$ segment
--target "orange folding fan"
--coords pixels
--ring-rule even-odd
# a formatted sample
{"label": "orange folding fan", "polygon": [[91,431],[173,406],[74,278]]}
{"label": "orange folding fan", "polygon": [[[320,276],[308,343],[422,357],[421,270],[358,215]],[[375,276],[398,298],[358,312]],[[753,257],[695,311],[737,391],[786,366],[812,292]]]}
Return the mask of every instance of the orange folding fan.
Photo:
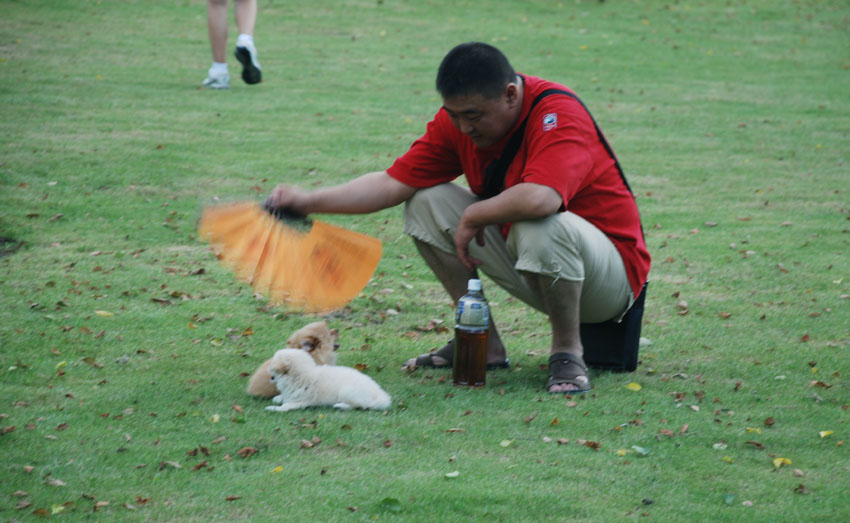
{"label": "orange folding fan", "polygon": [[378,239],[318,221],[274,215],[255,202],[240,202],[209,207],[204,210],[199,225],[199,236],[212,244],[219,259],[232,268],[238,278],[249,283],[254,289],[268,296],[271,302],[304,312],[327,312],[342,307],[350,301],[363,289],[376,268],[381,256],[381,243]]}

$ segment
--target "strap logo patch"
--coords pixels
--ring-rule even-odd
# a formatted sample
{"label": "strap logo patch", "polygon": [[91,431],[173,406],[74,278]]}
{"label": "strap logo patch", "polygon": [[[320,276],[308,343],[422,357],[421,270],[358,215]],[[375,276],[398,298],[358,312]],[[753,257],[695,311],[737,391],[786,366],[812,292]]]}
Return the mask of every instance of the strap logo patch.
{"label": "strap logo patch", "polygon": [[542,121],[542,130],[545,132],[557,128],[557,113],[549,113],[544,115]]}

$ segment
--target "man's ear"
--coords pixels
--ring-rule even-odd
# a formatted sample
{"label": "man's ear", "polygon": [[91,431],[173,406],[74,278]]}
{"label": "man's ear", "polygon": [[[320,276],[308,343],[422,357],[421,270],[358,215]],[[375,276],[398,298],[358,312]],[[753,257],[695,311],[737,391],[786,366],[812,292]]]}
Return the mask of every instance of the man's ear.
{"label": "man's ear", "polygon": [[505,88],[504,95],[509,105],[512,106],[519,102],[520,103],[522,102],[519,96],[519,89],[517,83],[513,82],[508,84]]}

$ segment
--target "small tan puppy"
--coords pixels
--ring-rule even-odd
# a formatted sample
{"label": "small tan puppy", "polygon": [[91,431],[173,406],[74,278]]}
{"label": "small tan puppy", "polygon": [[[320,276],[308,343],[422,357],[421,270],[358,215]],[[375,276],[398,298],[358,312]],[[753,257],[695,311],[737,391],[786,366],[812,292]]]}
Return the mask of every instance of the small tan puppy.
{"label": "small tan puppy", "polygon": [[[319,321],[309,324],[292,334],[286,341],[286,347],[301,349],[310,354],[318,365],[332,365],[336,363],[338,343],[338,329],[329,329],[326,321]],[[271,358],[260,365],[250,379],[247,389],[247,393],[252,396],[268,398],[275,396],[278,392],[273,382],[270,381],[270,374],[268,370]]]}
{"label": "small tan puppy", "polygon": [[391,403],[391,398],[372,378],[353,368],[333,365],[316,365],[315,361],[304,351],[296,349],[282,349],[277,351],[268,368],[272,381],[280,393],[271,400],[281,405],[266,406],[266,410],[281,412],[311,407],[328,406],[343,410],[362,409],[387,410]]}

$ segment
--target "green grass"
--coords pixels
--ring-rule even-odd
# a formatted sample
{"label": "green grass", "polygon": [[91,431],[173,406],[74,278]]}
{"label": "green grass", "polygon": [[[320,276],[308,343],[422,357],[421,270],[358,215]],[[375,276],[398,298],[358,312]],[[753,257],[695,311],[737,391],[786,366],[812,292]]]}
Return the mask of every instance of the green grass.
{"label": "green grass", "polygon": [[[243,85],[232,58],[230,92],[198,90],[210,62],[203,2],[7,1],[0,24],[0,422],[0,518],[12,520],[53,513],[58,517],[134,520],[437,520],[617,520],[645,516],[658,520],[845,521],[849,514],[850,401],[850,198],[847,142],[850,137],[850,7],[839,1],[620,2],[320,1],[295,3],[261,0],[256,35],[265,81],[257,87]],[[432,87],[437,64],[452,44],[474,39],[498,44],[520,71],[566,83],[582,96],[617,151],[637,197],[654,261],[642,335],[651,341],[635,374],[592,373],[594,392],[582,398],[552,397],[544,392],[548,321],[484,282],[515,367],[490,374],[485,390],[454,390],[444,371],[400,372],[403,360],[442,344],[449,334],[425,329],[432,318],[450,326],[452,306],[402,233],[401,208],[355,217],[321,216],[328,221],[381,238],[385,254],[371,283],[347,308],[325,318],[341,332],[340,364],[362,364],[395,400],[387,413],[316,410],[273,415],[244,393],[248,375],[295,330],[313,319],[269,307],[221,266],[194,234],[200,210],[212,202],[263,198],[277,182],[320,187],[388,166],[421,132],[441,102]],[[775,470],[775,458],[793,462]]]}

